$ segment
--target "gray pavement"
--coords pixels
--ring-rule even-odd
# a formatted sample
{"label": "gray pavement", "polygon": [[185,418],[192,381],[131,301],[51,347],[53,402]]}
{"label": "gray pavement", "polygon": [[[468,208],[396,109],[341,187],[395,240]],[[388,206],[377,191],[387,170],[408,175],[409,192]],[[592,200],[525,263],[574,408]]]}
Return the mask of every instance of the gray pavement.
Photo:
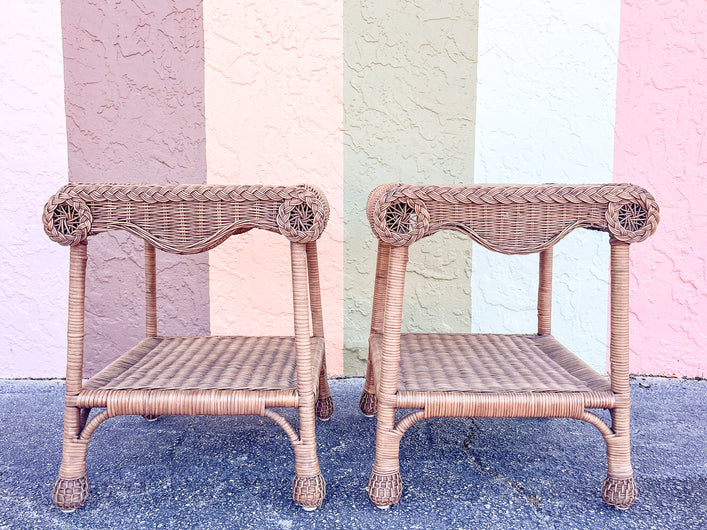
{"label": "gray pavement", "polygon": [[[71,514],[63,514],[51,504],[51,489],[60,463],[63,385],[61,381],[0,381],[0,528],[264,528],[283,529],[312,528],[642,528],[707,528],[707,381],[637,377],[632,383],[633,415],[633,458],[640,499],[629,511],[618,511],[604,504],[598,487],[607,470],[604,443],[596,428],[579,421],[560,419],[436,419],[419,422],[408,431],[401,442],[401,470],[405,486],[402,502],[385,512],[372,507],[365,492],[374,454],[375,420],[362,417],[357,405],[363,379],[332,380],[331,384],[336,410],[333,420],[317,424],[320,463],[328,484],[324,506],[312,513],[304,512],[290,500],[294,464],[293,453],[285,434],[271,421],[255,417],[193,417],[165,416],[152,423],[132,416],[114,418],[99,426],[88,448],[88,471],[91,493],[85,506]],[[295,422],[290,410],[284,414]]]}

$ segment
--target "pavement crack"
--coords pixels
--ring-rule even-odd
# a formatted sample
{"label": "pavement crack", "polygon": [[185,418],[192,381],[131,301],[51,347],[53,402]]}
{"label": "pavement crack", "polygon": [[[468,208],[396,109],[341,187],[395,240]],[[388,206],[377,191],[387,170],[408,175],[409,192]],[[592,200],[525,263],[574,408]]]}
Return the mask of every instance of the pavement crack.
{"label": "pavement crack", "polygon": [[195,426],[196,418],[191,418],[187,424],[186,428],[180,430],[177,438],[171,445],[168,451],[170,463],[173,463],[180,455],[181,450],[180,449],[184,442],[194,431]]}
{"label": "pavement crack", "polygon": [[468,454],[470,461],[479,471],[483,472],[485,471],[477,459],[473,452],[472,445],[474,441],[478,436],[481,430],[475,420],[472,417],[471,421],[471,425],[467,434],[463,442],[463,446],[465,450]]}
{"label": "pavement crack", "polygon": [[517,482],[513,479],[506,476],[490,466],[484,466],[482,462],[474,451],[474,448],[479,440],[482,430],[476,421],[472,417],[469,431],[463,442],[463,446],[468,455],[470,462],[483,474],[493,479],[498,480],[507,484],[515,491],[524,497],[527,502],[536,510],[542,501],[540,498],[527,491],[525,487]]}

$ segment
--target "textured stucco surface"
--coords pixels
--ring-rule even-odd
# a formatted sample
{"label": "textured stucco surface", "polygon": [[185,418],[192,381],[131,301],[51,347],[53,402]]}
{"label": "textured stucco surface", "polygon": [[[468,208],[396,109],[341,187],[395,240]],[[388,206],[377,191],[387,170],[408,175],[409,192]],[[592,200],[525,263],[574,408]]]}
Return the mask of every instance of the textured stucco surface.
{"label": "textured stucco surface", "polygon": [[[546,1],[529,3],[518,0],[481,0],[479,10],[479,45],[475,183],[541,183],[546,182],[587,183],[612,181],[613,140],[619,19],[619,4],[613,0],[568,2]],[[606,361],[609,244],[607,234],[577,230],[555,246],[553,285],[553,334],[595,369],[605,373]],[[508,257],[492,253],[478,245],[474,247],[472,285],[472,326],[474,331],[495,332],[533,332],[537,330],[538,255]]]}
{"label": "textured stucco surface", "polygon": [[[61,1],[65,66],[66,106],[70,181],[96,182],[204,183],[206,179],[203,78],[203,34],[201,2],[197,0],[172,0],[117,2],[89,1],[83,2]],[[143,241],[121,232],[97,235],[89,241],[86,319],[86,374],[91,374],[144,336]],[[208,263],[206,254],[184,257],[158,252],[158,333],[188,335],[209,333]]]}
{"label": "textured stucco surface", "polygon": [[66,133],[64,113],[60,9],[57,2],[45,0],[32,0],[25,2],[4,2],[0,29],[0,114],[3,123],[0,129],[0,191],[4,198],[0,207],[3,229],[0,233],[0,319],[4,325],[0,337],[0,377],[56,377],[64,374],[68,268],[68,252],[51,241],[43,234],[41,212],[45,199],[67,180]]}
{"label": "textured stucco surface", "polygon": [[703,2],[646,2],[624,1],[622,5],[617,97],[614,177],[616,181],[630,181],[644,186],[654,194],[661,208],[661,222],[655,235],[646,242],[631,247],[631,371],[639,373],[705,377],[707,365],[707,279],[707,221],[705,193],[707,189],[707,144],[705,140],[705,123],[707,116],[707,82],[706,53],[707,4]]}
{"label": "textured stucco surface", "polygon": [[[342,127],[342,1],[323,0],[312,2],[250,2],[219,0],[207,0],[204,5],[207,153],[209,183],[315,184],[325,192],[332,209],[329,224],[318,244],[329,374],[342,375],[343,208]],[[282,235],[255,230],[232,239],[210,252],[211,329],[214,334],[289,335],[293,334],[291,273],[289,242]]]}
{"label": "textured stucco surface", "polygon": [[[478,13],[478,2],[458,0],[441,3],[425,2],[344,0],[344,92],[345,124],[344,145],[345,231],[344,270],[345,374],[363,374],[367,352],[377,243],[366,220],[365,205],[368,194],[376,185],[390,182],[450,184],[472,182],[474,165],[474,138]],[[403,331],[469,331],[471,326],[469,292],[471,244],[464,236],[442,232],[411,247],[408,269],[403,322]]]}

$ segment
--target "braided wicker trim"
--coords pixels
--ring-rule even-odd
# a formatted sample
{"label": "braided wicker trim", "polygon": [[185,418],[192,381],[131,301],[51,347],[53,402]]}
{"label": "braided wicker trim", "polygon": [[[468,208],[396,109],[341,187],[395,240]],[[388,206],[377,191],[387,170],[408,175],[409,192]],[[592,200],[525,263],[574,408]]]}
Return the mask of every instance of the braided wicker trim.
{"label": "braided wicker trim", "polygon": [[[277,218],[277,226],[273,228],[290,240],[296,242],[308,242],[317,240],[325,228],[329,217],[329,205],[324,195],[318,188],[306,185],[290,186],[268,186],[262,185],[240,186],[214,185],[155,185],[102,183],[98,184],[70,184],[62,188],[46,203],[43,213],[44,229],[50,239],[63,245],[77,245],[91,235],[92,218],[90,204],[107,202],[145,204],[191,202],[254,202],[263,201],[281,203]],[[221,230],[199,248],[186,250],[190,252],[209,250],[232,234],[249,228],[262,226],[250,223],[247,219],[235,223],[230,227]],[[122,227],[150,240],[150,234],[136,227]],[[185,250],[172,248],[156,241],[158,247],[168,251]]]}
{"label": "braided wicker trim", "polygon": [[[374,233],[381,240],[396,246],[408,246],[428,234],[430,225],[429,212],[426,204],[437,202],[459,205],[493,205],[546,204],[606,204],[606,230],[619,240],[630,243],[641,242],[655,232],[659,219],[659,208],[652,195],[643,188],[630,184],[583,185],[577,186],[549,184],[532,186],[514,185],[504,186],[488,185],[455,186],[397,185],[386,184],[375,189],[369,198],[367,213]],[[416,223],[405,223],[402,219],[391,220],[390,210],[396,208],[402,212],[401,203],[415,210]],[[401,213],[410,217],[410,213]]]}

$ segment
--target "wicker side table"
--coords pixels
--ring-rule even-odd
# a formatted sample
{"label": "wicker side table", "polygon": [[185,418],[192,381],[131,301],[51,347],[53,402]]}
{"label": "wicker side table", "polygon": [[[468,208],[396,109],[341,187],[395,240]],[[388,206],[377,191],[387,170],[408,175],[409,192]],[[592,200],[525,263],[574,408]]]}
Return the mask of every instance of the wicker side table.
{"label": "wicker side table", "polygon": [[[399,445],[404,432],[417,421],[432,417],[562,417],[584,420],[597,427],[607,444],[608,474],[601,487],[605,501],[619,508],[628,508],[635,500],[637,492],[630,460],[628,334],[629,244],[646,240],[655,230],[659,220],[658,206],[647,190],[628,184],[573,186],[550,185],[532,186],[418,186],[391,184],[378,187],[368,196],[367,213],[373,232],[379,241],[366,381],[359,408],[369,417],[377,413],[376,455],[368,491],[373,504],[385,508],[399,501],[403,489],[399,468]],[[409,245],[441,230],[454,230],[465,234],[488,249],[507,254],[539,253],[538,334],[529,335],[459,334],[401,334],[404,283]],[[580,227],[608,232],[611,246],[610,336],[610,380],[595,372],[551,336],[552,246],[575,228]],[[611,410],[611,427],[589,410],[596,407]],[[395,423],[395,409],[416,409]]]}
{"label": "wicker side table", "polygon": [[[321,506],[326,486],[318,465],[315,432],[315,416],[327,420],[334,412],[327,382],[322,313],[316,242],[328,222],[329,208],[325,196],[313,187],[183,185],[71,184],[60,189],[45,205],[43,220],[46,233],[53,240],[70,248],[69,312],[63,455],[52,501],[63,511],[72,511],[83,504],[87,497],[86,450],[93,431],[105,420],[116,415],[135,414],[151,419],[163,414],[206,415],[259,415],[272,419],[284,429],[292,444],[295,456],[294,501],[308,510]],[[234,235],[255,228],[278,232],[290,240],[294,313],[294,337],[165,337],[157,334],[155,248],[182,255],[207,251]],[[84,383],[82,377],[84,335],[84,299],[88,238],[97,233],[121,229],[145,239],[146,338]],[[299,433],[272,407],[295,407],[299,411]],[[92,407],[103,410],[89,418]]]}

